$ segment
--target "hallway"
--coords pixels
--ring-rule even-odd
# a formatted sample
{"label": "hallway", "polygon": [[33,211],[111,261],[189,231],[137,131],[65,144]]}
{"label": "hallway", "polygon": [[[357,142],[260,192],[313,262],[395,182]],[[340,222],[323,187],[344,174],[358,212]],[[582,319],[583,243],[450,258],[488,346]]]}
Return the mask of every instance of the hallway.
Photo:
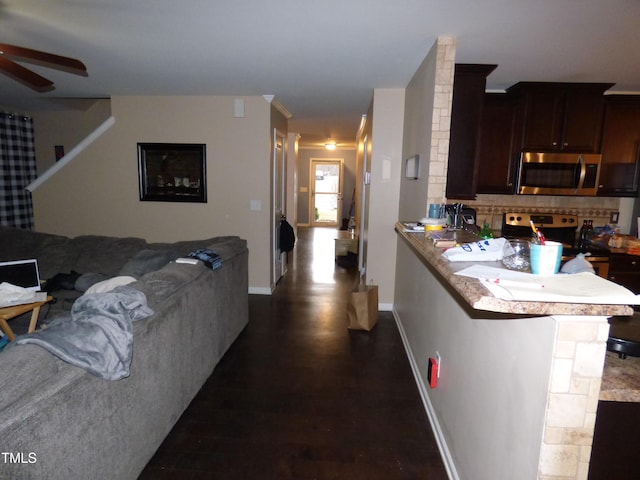
{"label": "hallway", "polygon": [[390,312],[380,312],[378,323],[372,332],[350,331],[346,328],[346,312],[349,293],[357,277],[357,271],[336,266],[334,260],[333,229],[298,228],[298,239],[286,274],[272,296],[250,295],[250,323],[232,346],[140,476],[143,480],[180,479],[255,480],[284,479],[309,480],[313,479],[384,480],[408,479],[444,480],[448,478],[430,427],[393,317]]}

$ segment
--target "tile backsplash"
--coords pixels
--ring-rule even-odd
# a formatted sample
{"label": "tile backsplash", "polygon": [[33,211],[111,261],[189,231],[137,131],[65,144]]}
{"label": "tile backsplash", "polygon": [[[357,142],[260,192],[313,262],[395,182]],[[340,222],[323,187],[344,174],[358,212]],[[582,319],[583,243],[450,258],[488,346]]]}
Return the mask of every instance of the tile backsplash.
{"label": "tile backsplash", "polygon": [[578,216],[578,228],[584,219],[592,219],[595,227],[610,223],[611,214],[620,210],[620,199],[613,197],[582,197],[560,196],[508,195],[492,195],[486,194],[477,196],[476,200],[464,201],[466,205],[476,210],[477,224],[481,226],[487,220],[495,234],[500,234],[502,223],[503,213],[510,211],[520,211],[526,213],[548,213],[573,214]]}

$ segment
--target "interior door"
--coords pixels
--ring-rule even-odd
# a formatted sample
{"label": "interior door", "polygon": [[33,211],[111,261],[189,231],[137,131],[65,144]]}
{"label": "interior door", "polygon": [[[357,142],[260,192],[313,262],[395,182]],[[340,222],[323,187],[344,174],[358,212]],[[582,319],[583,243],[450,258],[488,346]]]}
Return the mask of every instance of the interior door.
{"label": "interior door", "polygon": [[311,159],[311,167],[310,171],[311,177],[310,185],[312,185],[311,206],[311,225],[318,226],[337,227],[341,221],[342,213],[342,204],[343,196],[342,192],[343,174],[343,159]]}
{"label": "interior door", "polygon": [[370,174],[369,147],[368,134],[363,138],[363,155],[362,159],[363,167],[362,182],[359,218],[360,219],[359,242],[358,268],[361,276],[366,276],[366,270],[367,247],[368,227],[369,199]]}
{"label": "interior door", "polygon": [[273,210],[273,218],[272,253],[273,260],[272,267],[272,276],[273,286],[286,272],[287,264],[286,257],[287,253],[280,250],[280,224],[283,217],[284,219],[286,187],[286,159],[285,136],[274,128],[273,145],[273,156],[272,171],[273,179],[272,188],[273,196],[272,200]]}

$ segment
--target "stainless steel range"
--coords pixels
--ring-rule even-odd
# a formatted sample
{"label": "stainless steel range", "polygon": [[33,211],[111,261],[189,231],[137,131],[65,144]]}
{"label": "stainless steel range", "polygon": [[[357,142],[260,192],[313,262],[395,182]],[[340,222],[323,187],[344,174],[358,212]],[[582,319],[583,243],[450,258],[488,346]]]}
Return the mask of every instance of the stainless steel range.
{"label": "stainless steel range", "polygon": [[518,212],[508,212],[503,215],[501,235],[506,238],[525,238],[530,239],[532,234],[531,221],[544,233],[546,239],[561,242],[563,246],[563,263],[573,258],[579,253],[589,253],[585,257],[592,265],[599,276],[608,278],[610,253],[608,249],[591,246],[582,246],[577,242],[578,215],[568,214],[528,213]]}

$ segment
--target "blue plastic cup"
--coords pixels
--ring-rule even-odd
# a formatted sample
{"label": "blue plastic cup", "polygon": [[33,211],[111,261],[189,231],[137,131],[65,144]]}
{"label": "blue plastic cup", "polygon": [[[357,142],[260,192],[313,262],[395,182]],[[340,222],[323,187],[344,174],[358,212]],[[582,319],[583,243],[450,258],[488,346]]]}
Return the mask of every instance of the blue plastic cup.
{"label": "blue plastic cup", "polygon": [[440,204],[429,204],[428,213],[429,218],[440,218],[440,211],[441,207]]}
{"label": "blue plastic cup", "polygon": [[532,273],[539,275],[553,275],[559,272],[562,255],[562,243],[551,241],[546,241],[544,245],[536,244],[531,244],[530,249],[530,264]]}

